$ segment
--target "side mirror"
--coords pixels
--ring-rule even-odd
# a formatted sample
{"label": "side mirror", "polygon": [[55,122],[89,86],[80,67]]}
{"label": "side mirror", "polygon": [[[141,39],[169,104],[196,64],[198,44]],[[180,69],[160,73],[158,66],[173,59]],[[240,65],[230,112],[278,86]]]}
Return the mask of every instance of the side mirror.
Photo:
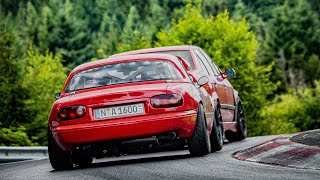
{"label": "side mirror", "polygon": [[229,68],[225,69],[225,71],[221,74],[223,74],[223,78],[227,78],[231,77],[236,76],[236,73],[234,69]]}
{"label": "side mirror", "polygon": [[61,93],[62,92],[57,92],[59,93],[55,93],[55,98],[56,100],[60,99]]}
{"label": "side mirror", "polygon": [[200,87],[208,83],[209,81],[209,80],[206,76],[202,76],[198,81],[197,83]]}
{"label": "side mirror", "polygon": [[182,64],[184,67],[186,71],[190,71],[191,69],[190,70],[190,65],[188,64],[186,60],[185,60],[181,57],[180,56],[176,56]]}

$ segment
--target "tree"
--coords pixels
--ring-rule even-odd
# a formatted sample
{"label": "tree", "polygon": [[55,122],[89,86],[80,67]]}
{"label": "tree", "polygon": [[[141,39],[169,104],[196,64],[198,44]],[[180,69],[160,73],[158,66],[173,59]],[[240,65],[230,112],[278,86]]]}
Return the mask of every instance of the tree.
{"label": "tree", "polygon": [[[232,13],[232,18],[237,22],[241,21],[244,17],[250,26],[250,30],[254,32],[256,36],[256,39],[259,44],[257,51],[257,55],[256,58],[259,65],[276,64],[272,68],[270,79],[273,83],[277,83],[278,84],[277,88],[276,93],[281,93],[286,92],[287,88],[287,77],[286,73],[283,73],[283,67],[281,62],[276,59],[269,45],[270,38],[270,34],[268,31],[268,22],[272,16],[272,9],[276,8],[279,5],[284,3],[281,1],[272,1],[266,0],[262,1],[258,0],[256,1],[238,0]],[[275,95],[271,95],[267,98],[271,98]]]}
{"label": "tree", "polygon": [[310,69],[307,69],[310,57],[314,55],[320,56],[320,25],[318,15],[312,11],[308,2],[304,2],[297,0],[292,1],[285,1],[284,5],[275,8],[272,20],[269,21],[269,27],[270,39],[269,44],[274,55],[283,66],[282,69],[284,69],[289,79],[290,87],[296,87],[299,85],[304,85],[308,82],[305,82],[306,76],[310,84],[315,80],[309,76]]}
{"label": "tree", "polygon": [[1,97],[0,102],[2,107],[0,111],[0,127],[4,127],[17,126],[23,117],[23,111],[22,109],[23,103],[22,99],[24,99],[26,91],[22,86],[22,80],[24,72],[24,66],[25,62],[21,53],[22,49],[17,41],[17,36],[16,32],[14,32],[10,23],[6,23],[6,20],[0,22],[0,95]]}
{"label": "tree", "polygon": [[66,78],[66,69],[61,63],[61,55],[53,56],[51,52],[43,56],[36,50],[30,49],[27,51],[25,47],[26,45],[20,38],[22,32],[14,31],[12,21],[7,20],[12,17],[8,16],[0,23],[0,93],[1,97],[0,102],[2,106],[0,113],[0,137],[1,145],[31,145],[44,144],[46,137],[47,117],[54,99],[54,93],[61,90],[63,84]]}
{"label": "tree", "polygon": [[25,121],[24,125],[28,130],[28,134],[32,139],[33,142],[37,142],[40,144],[46,144],[47,120],[52,104],[55,100],[53,95],[57,92],[61,92],[65,81],[67,77],[65,73],[66,73],[66,68],[62,66],[61,57],[63,56],[59,55],[53,56],[53,54],[48,52],[44,55],[40,54],[38,51],[31,48],[27,53],[26,63],[26,73],[23,79],[23,87],[29,90],[28,97],[24,99],[24,111],[29,113],[24,115]]}
{"label": "tree", "polygon": [[22,124],[24,119],[25,112],[23,110],[24,105],[23,100],[26,96],[27,90],[22,85],[22,81],[24,73],[24,68],[25,60],[23,55],[23,49],[18,41],[18,37],[17,33],[13,29],[12,24],[8,22],[8,17],[4,17],[0,12],[0,17],[3,21],[0,22],[0,94],[1,98],[0,101],[1,105],[0,114],[0,146],[9,145],[37,145],[32,143],[27,134],[26,129]]}
{"label": "tree", "polygon": [[17,15],[17,19],[21,20],[22,25],[18,27],[27,42],[32,44],[34,48],[38,49],[41,53],[45,54],[48,49],[55,54],[59,53],[63,55],[63,63],[65,66],[72,67],[87,61],[95,55],[94,49],[92,46],[92,35],[90,32],[88,19],[81,17],[81,13],[83,14],[82,6],[73,3],[68,0],[62,3],[56,0],[51,0],[46,4],[36,8],[33,3],[29,2],[27,3],[27,7],[19,9]]}
{"label": "tree", "polygon": [[315,84],[316,88],[299,88],[298,91],[291,90],[286,94],[278,95],[275,99],[262,109],[261,114],[262,118],[261,123],[264,128],[259,130],[261,131],[260,134],[276,134],[291,133],[299,131],[304,131],[312,129],[316,129],[320,128],[320,106],[318,105],[320,102],[320,82],[316,80]]}
{"label": "tree", "polygon": [[236,5],[237,0],[202,0],[201,3],[202,15],[207,18],[211,16],[215,16],[219,14],[224,12],[226,10],[230,11],[228,12],[233,12],[235,8],[235,3]]}
{"label": "tree", "polygon": [[135,7],[136,6],[131,6],[127,21],[126,21],[121,37],[122,43],[118,45],[117,50],[118,52],[122,52],[131,50],[140,49],[146,48],[151,46],[149,40],[148,42],[142,34],[142,32],[146,32],[145,31],[142,27],[139,22],[140,18]]}

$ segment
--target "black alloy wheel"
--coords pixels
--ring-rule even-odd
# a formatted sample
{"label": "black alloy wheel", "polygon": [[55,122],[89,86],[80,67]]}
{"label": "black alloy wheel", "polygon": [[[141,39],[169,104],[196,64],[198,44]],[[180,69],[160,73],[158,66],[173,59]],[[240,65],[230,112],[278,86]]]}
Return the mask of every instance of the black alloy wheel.
{"label": "black alloy wheel", "polygon": [[221,113],[219,104],[218,103],[215,107],[215,111],[214,118],[212,125],[212,130],[210,138],[211,140],[211,145],[212,147],[211,152],[213,152],[221,150],[223,146],[224,135],[224,131],[223,126]]}

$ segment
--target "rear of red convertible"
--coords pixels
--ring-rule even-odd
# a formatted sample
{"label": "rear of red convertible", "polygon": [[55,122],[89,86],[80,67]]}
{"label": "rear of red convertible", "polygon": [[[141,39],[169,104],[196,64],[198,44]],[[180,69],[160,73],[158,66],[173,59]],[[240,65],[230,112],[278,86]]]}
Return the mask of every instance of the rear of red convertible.
{"label": "rear of red convertible", "polygon": [[114,142],[119,143],[132,141],[136,139],[154,137],[162,137],[166,135],[173,139],[184,139],[191,136],[195,125],[199,96],[198,92],[184,71],[180,69],[182,66],[175,61],[163,60],[152,60],[138,60],[112,63],[102,64],[79,71],[72,74],[68,81],[61,98],[54,103],[49,118],[49,125],[53,136],[61,148],[67,151],[72,151],[72,149],[94,144]]}

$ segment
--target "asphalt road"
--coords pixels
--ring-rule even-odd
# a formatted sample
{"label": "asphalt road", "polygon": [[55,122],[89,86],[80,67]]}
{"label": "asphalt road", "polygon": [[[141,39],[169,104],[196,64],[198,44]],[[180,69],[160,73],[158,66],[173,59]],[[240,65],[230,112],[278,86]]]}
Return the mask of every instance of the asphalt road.
{"label": "asphalt road", "polygon": [[91,167],[84,169],[77,169],[66,171],[55,171],[51,168],[48,159],[36,161],[22,162],[0,165],[0,179],[44,179],[48,180],[55,179],[66,179],[70,180],[89,179],[260,179],[314,179],[320,179],[320,171],[315,170],[299,169],[261,164],[236,160],[230,155],[239,150],[245,149],[271,139],[276,136],[258,137],[248,138],[244,141],[232,143],[226,143],[221,151],[202,157],[190,157],[187,151],[183,151],[165,152],[142,155],[127,156],[118,158],[108,158],[96,160]]}

